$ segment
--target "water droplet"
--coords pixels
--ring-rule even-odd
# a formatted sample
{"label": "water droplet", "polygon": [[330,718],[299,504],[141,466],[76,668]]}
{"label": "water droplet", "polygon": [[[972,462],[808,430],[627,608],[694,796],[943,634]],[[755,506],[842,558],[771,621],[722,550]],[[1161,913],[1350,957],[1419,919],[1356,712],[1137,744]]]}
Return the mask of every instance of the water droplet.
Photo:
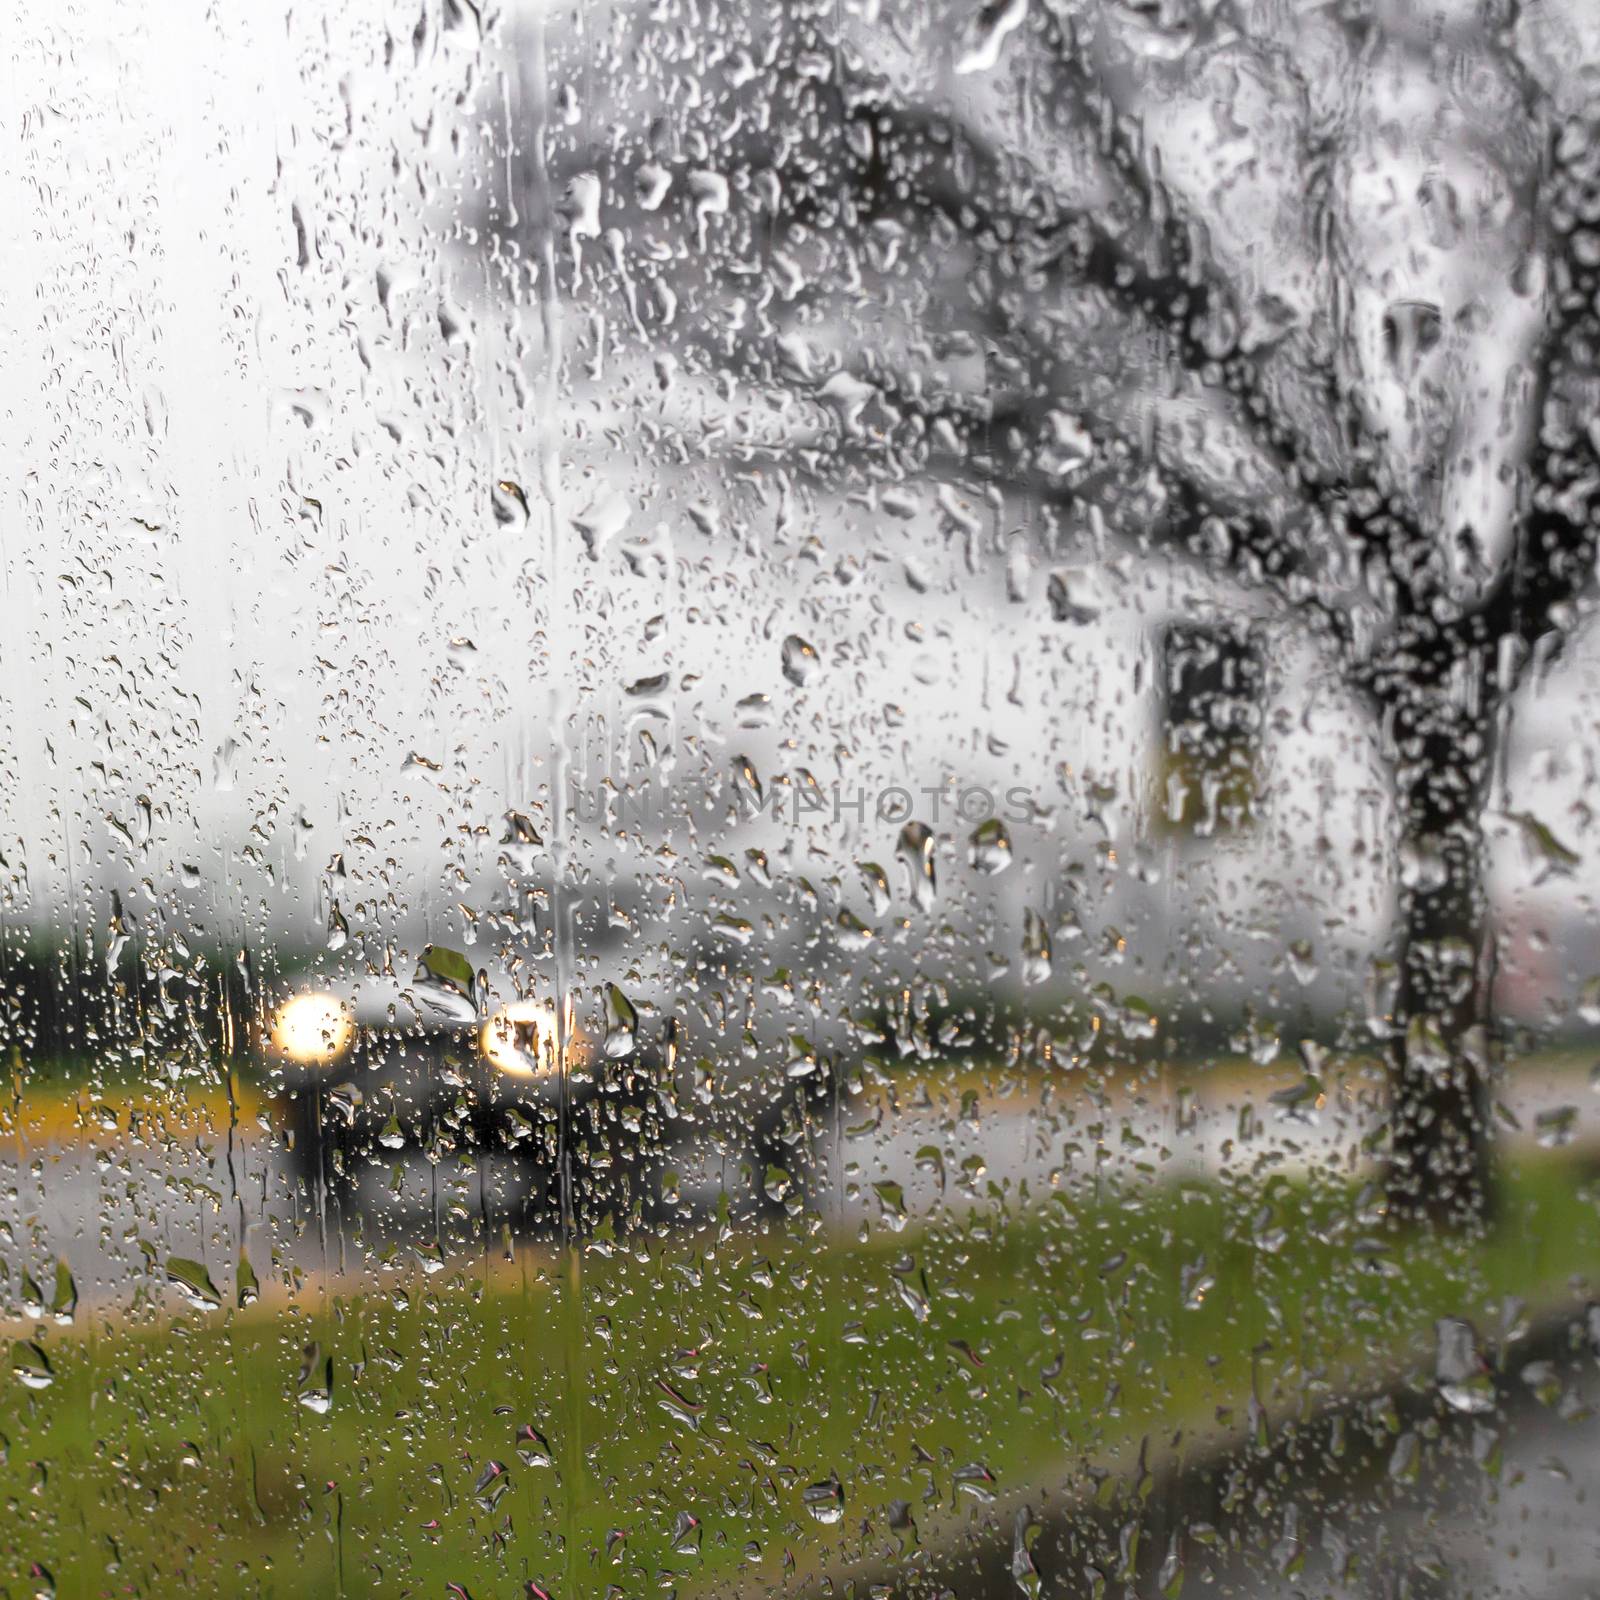
{"label": "water droplet", "polygon": [[1540,1110],[1534,1118],[1537,1142],[1540,1146],[1547,1149],[1560,1147],[1570,1143],[1574,1138],[1578,1122],[1578,1107],[1569,1104]]}
{"label": "water droplet", "polygon": [[1590,1025],[1600,1025],[1600,974],[1590,977],[1582,984],[1577,1009],[1581,1020]]}
{"label": "water droplet", "polygon": [[53,1383],[55,1375],[51,1364],[44,1350],[36,1342],[19,1340],[12,1344],[12,1370],[18,1381],[30,1389],[43,1390]]}
{"label": "water droplet", "polygon": [[1029,0],[987,0],[970,31],[970,41],[957,59],[954,68],[957,75],[967,75],[989,71],[997,64],[1005,40],[1024,21]]}
{"label": "water droplet", "polygon": [[1051,573],[1047,587],[1047,597],[1054,620],[1073,625],[1085,625],[1096,620],[1101,609],[1095,599],[1091,577],[1082,569],[1062,569]]}
{"label": "water droplet", "polygon": [[821,668],[820,658],[814,646],[800,636],[792,634],[784,639],[781,648],[782,671],[785,678],[796,687],[804,687],[814,680]]}
{"label": "water droplet", "polygon": [[213,787],[218,792],[231,792],[235,784],[235,768],[239,747],[238,742],[230,737],[218,747],[213,756]]}
{"label": "water droplet", "polygon": [[744,808],[749,814],[758,814],[764,807],[764,790],[757,771],[748,757],[742,755],[735,758],[733,765],[733,777],[734,789]]}
{"label": "water droplet", "polygon": [[1366,988],[1367,1029],[1375,1038],[1386,1038],[1391,1033],[1399,995],[1400,971],[1397,963],[1385,960],[1375,960],[1370,964]]}
{"label": "water droplet", "polygon": [[73,1321],[78,1299],[78,1290],[68,1263],[63,1258],[56,1262],[54,1285],[50,1305],[51,1314],[58,1323],[69,1324]]}
{"label": "water droplet", "polygon": [[194,1307],[204,1310],[212,1310],[220,1306],[222,1298],[203,1263],[189,1258],[173,1256],[166,1261],[166,1274],[168,1279]]}
{"label": "water droplet", "polygon": [[517,1436],[516,1453],[524,1465],[530,1468],[548,1468],[554,1465],[553,1452],[544,1434],[531,1424],[524,1424],[519,1430]]}
{"label": "water droplet", "polygon": [[499,1501],[511,1486],[511,1481],[504,1463],[491,1459],[483,1467],[474,1486],[474,1497],[483,1512],[493,1512]]}
{"label": "water droplet", "polygon": [[871,861],[858,863],[858,870],[869,895],[874,915],[880,917],[886,914],[890,907],[890,892],[886,874],[881,866]]}
{"label": "water droplet", "polygon": [[1401,881],[1404,886],[1425,891],[1440,889],[1448,880],[1449,871],[1442,842],[1436,836],[1428,835],[1402,840],[1399,856]]}
{"label": "water droplet", "polygon": [[606,1004],[606,1025],[603,1043],[604,1054],[611,1059],[620,1059],[632,1054],[636,1047],[638,1018],[634,1006],[615,984],[607,985]]}
{"label": "water droplet", "polygon": [[1548,1406],[1555,1406],[1563,1394],[1563,1385],[1559,1369],[1555,1363],[1549,1360],[1537,1360],[1524,1364],[1520,1371],[1519,1376],[1524,1385],[1530,1389],[1541,1404]]}
{"label": "water droplet", "polygon": [[815,1045],[801,1034],[791,1034],[789,1059],[786,1065],[786,1076],[791,1079],[813,1076],[818,1071],[818,1057]]}
{"label": "water droplet", "polygon": [[890,1231],[898,1232],[904,1228],[909,1219],[902,1185],[896,1180],[879,1180],[872,1185],[873,1192],[879,1202],[882,1219]]}
{"label": "water droplet", "polygon": [[1385,358],[1394,374],[1401,382],[1409,385],[1415,382],[1419,368],[1441,339],[1443,326],[1440,308],[1429,302],[1414,300],[1397,301],[1387,309],[1383,318]]}
{"label": "water droplet", "polygon": [[1052,951],[1049,931],[1043,918],[1030,908],[1025,910],[1022,949],[1024,982],[1031,985],[1046,982],[1052,974]]}
{"label": "water droplet", "polygon": [[352,1082],[344,1081],[327,1090],[325,1106],[328,1113],[337,1118],[348,1128],[354,1126],[356,1113],[363,1103],[364,1097],[360,1088]]}
{"label": "water droplet", "polygon": [[441,1017],[456,1022],[476,1021],[478,1010],[475,995],[475,979],[471,964],[462,953],[442,946],[429,945],[421,953],[413,979],[414,996],[421,1004]]}
{"label": "water droplet", "polygon": [[513,480],[503,479],[495,483],[491,498],[494,517],[499,524],[508,525],[520,521],[526,523],[531,515],[527,497],[521,486]]}
{"label": "water droplet", "polygon": [[810,1485],[802,1493],[802,1502],[813,1519],[824,1525],[836,1524],[842,1519],[844,1508],[844,1489],[838,1477],[835,1473],[824,1481]]}
{"label": "water droplet", "polygon": [[1569,877],[1581,863],[1582,858],[1558,838],[1549,826],[1528,812],[1507,813],[1507,819],[1517,827],[1528,863],[1534,868],[1534,884],[1543,884],[1549,877]]}
{"label": "water droplet", "polygon": [[1492,1410],[1495,1404],[1495,1389],[1488,1363],[1483,1355],[1477,1334],[1471,1323],[1462,1318],[1446,1317],[1436,1321],[1435,1377],[1441,1397],[1455,1411],[1470,1414],[1481,1414]]}
{"label": "water droplet", "polygon": [[1023,1505],[1016,1513],[1013,1524],[1011,1575],[1018,1589],[1029,1600],[1039,1600],[1043,1585],[1042,1576],[1032,1555],[1032,1549],[1041,1531],[1029,1507]]}
{"label": "water droplet", "polygon": [[1013,858],[1011,838],[1004,823],[999,818],[988,818],[974,829],[969,842],[969,860],[972,866],[985,875],[995,875],[1003,871],[1010,865]]}
{"label": "water droplet", "polygon": [[1412,1482],[1418,1477],[1420,1469],[1421,1443],[1415,1431],[1407,1430],[1396,1441],[1388,1463],[1388,1474],[1392,1480],[1399,1482]]}
{"label": "water droplet", "polygon": [[1038,458],[1040,469],[1053,477],[1064,477],[1088,463],[1093,457],[1093,439],[1079,419],[1059,410],[1051,410],[1046,419],[1047,431],[1039,447]]}
{"label": "water droplet", "polygon": [[930,827],[918,821],[909,821],[900,831],[896,854],[907,870],[911,898],[918,910],[927,913],[933,909],[938,894],[934,851],[935,839]]}
{"label": "water droplet", "polygon": [[505,831],[500,842],[502,859],[509,863],[516,872],[527,874],[533,870],[536,858],[543,849],[543,840],[531,819],[521,812],[512,810],[505,813]]}
{"label": "water droplet", "polygon": [[332,1357],[322,1358],[319,1344],[314,1342],[304,1348],[302,1365],[297,1391],[298,1402],[307,1409],[318,1415],[327,1415],[333,1402],[334,1370]]}
{"label": "water droplet", "polygon": [[758,692],[746,696],[739,700],[735,708],[737,724],[741,729],[753,729],[769,726],[775,714],[770,695]]}

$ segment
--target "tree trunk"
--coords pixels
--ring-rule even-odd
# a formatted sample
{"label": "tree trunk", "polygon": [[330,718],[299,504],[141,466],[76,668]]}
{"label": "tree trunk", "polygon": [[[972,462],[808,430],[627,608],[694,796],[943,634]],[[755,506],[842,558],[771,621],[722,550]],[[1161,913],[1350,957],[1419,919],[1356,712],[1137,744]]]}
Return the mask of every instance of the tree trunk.
{"label": "tree trunk", "polygon": [[1492,1202],[1489,1084],[1492,1050],[1492,935],[1484,873],[1483,817],[1494,748],[1494,682],[1486,648],[1436,634],[1423,645],[1414,638],[1390,704],[1402,857],[1401,926],[1389,1051],[1390,1134],[1386,1191],[1391,1215],[1456,1225],[1487,1214]]}

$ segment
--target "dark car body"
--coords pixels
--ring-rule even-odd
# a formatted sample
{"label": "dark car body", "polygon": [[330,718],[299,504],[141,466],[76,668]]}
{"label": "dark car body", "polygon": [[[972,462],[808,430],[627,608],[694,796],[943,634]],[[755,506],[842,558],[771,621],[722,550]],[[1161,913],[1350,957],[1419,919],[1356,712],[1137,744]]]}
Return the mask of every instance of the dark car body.
{"label": "dark car body", "polygon": [[438,1174],[471,1172],[475,1199],[487,1220],[522,1234],[588,1233],[607,1224],[621,1230],[688,1212],[673,1171],[688,1158],[709,1166],[736,1210],[797,1203],[804,1189],[801,1143],[833,1080],[821,1061],[802,1083],[777,1070],[772,1084],[681,1057],[675,1019],[645,1028],[620,990],[609,988],[599,1029],[584,1029],[568,1015],[559,1028],[553,1004],[524,999],[497,1005],[464,977],[453,990],[429,983],[361,982],[342,992],[305,986],[286,990],[264,1027],[262,1049],[277,1095],[290,1168],[311,1200],[365,1216],[399,1215],[419,1203],[415,1169],[425,1163]]}
{"label": "dark car body", "polygon": [[[609,1058],[578,1028],[564,1029],[558,1046],[553,1007],[517,1000],[481,1016],[475,1007],[436,1009],[391,986],[366,984],[348,994],[305,988],[284,995],[265,1030],[264,1049],[279,1095],[285,1140],[294,1172],[315,1196],[365,1211],[405,1207],[403,1169],[421,1160],[451,1169],[477,1169],[481,1204],[500,1221],[527,1231],[589,1230],[608,1217],[618,1224],[649,1218],[657,1207],[667,1145],[656,1082],[661,1064],[654,1051],[634,1050],[625,1061]],[[320,1030],[304,1019],[324,1017]]]}

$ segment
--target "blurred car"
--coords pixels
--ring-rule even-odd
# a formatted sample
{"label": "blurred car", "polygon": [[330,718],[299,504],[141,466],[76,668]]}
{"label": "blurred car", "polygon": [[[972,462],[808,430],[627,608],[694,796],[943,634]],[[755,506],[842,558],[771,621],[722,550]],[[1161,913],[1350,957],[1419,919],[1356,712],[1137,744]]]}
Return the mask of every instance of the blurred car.
{"label": "blurred car", "polygon": [[263,1038],[266,1061],[279,1089],[292,1167],[308,1185],[351,1206],[373,1207],[372,1190],[419,1157],[433,1162],[472,1160],[484,1173],[483,1201],[516,1225],[527,1229],[592,1228],[605,1215],[635,1222],[653,1217],[660,1203],[664,1158],[661,1105],[652,1088],[660,1057],[612,1043],[611,1054],[546,1001],[522,998],[491,1005],[481,980],[461,953],[430,945],[423,953],[413,983],[365,979],[347,990],[304,988],[285,994],[270,1015]]}
{"label": "blurred car", "polygon": [[797,1086],[785,1071],[765,1090],[752,1073],[712,1075],[706,1062],[680,1064],[675,1020],[646,1037],[634,1006],[616,986],[606,986],[603,1030],[588,1030],[544,1000],[518,997],[502,1003],[461,953],[431,945],[423,951],[412,983],[363,978],[348,989],[300,987],[286,991],[266,1020],[261,1047],[278,1097],[290,1167],[318,1201],[335,1200],[348,1211],[403,1210],[404,1169],[420,1160],[440,1164],[470,1160],[482,1177],[479,1193],[484,1210],[521,1233],[589,1232],[608,1220],[619,1229],[657,1222],[686,1204],[674,1168],[691,1159],[716,1168],[735,1208],[796,1205],[804,1191],[794,1112],[797,1097],[820,1104],[832,1090],[827,1064],[806,1060],[807,1083]]}

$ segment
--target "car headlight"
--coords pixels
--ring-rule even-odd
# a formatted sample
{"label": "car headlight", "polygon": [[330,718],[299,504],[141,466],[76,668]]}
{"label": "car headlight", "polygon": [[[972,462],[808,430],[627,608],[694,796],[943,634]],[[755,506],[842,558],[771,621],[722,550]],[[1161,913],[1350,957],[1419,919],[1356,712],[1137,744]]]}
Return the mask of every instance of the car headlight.
{"label": "car headlight", "polygon": [[343,1056],[350,1046],[354,1032],[354,1021],[349,1007],[334,995],[313,992],[296,995],[282,1004],[274,1014],[270,1035],[271,1045],[276,1052],[295,1062],[308,1065],[329,1065]]}
{"label": "car headlight", "polygon": [[483,1027],[480,1034],[480,1046],[484,1055],[497,1070],[515,1077],[546,1077],[554,1074],[557,1066],[556,1015],[552,1005],[534,1000],[519,1000],[506,1005],[496,1012]]}

